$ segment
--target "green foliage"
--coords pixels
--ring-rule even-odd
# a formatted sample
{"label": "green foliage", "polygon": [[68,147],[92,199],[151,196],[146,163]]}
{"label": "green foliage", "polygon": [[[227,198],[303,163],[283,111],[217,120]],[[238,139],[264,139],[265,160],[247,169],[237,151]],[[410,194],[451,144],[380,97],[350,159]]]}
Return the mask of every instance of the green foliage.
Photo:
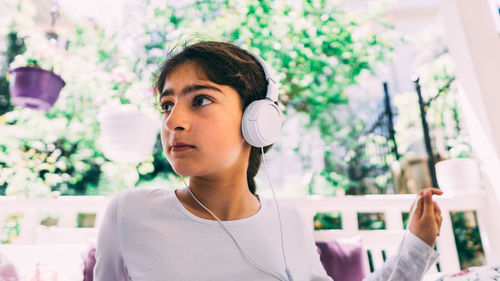
{"label": "green foliage", "polygon": [[361,230],[379,230],[386,229],[385,221],[385,217],[384,213],[359,213],[357,214],[358,220],[358,229]]}
{"label": "green foliage", "polygon": [[407,212],[403,212],[402,214],[403,228],[406,229],[408,224],[409,217],[409,213]]}
{"label": "green foliage", "polygon": [[95,223],[96,215],[95,213],[78,213],[77,218],[77,227],[80,228],[91,228],[95,227]]}
{"label": "green foliage", "polygon": [[[79,22],[75,21],[73,29],[62,37],[69,38],[63,44],[46,38],[43,31],[36,28],[25,30],[25,26],[35,26],[24,23],[20,25],[11,25],[10,33],[22,34],[22,45],[27,49],[23,54],[15,56],[10,68],[29,64],[34,61],[41,67],[52,69],[64,79],[66,84],[53,108],[48,113],[20,108],[16,108],[0,117],[2,136],[0,143],[0,190],[7,195],[45,196],[54,194],[71,195],[96,194],[111,194],[122,189],[133,187],[139,178],[138,168],[113,163],[106,160],[100,148],[99,137],[99,125],[96,119],[101,106],[105,104],[133,104],[145,111],[152,111],[152,100],[149,80],[142,79],[132,72],[130,63],[125,56],[121,55],[113,41],[113,36],[107,35],[105,31],[85,21]],[[25,3],[13,11],[15,18],[20,17],[29,21],[33,18],[25,16],[27,3],[19,1]],[[141,168],[142,174],[147,174],[147,169]],[[13,36],[8,35],[9,40],[15,40]],[[139,168],[147,164],[140,163]]]}
{"label": "green foliage", "polygon": [[338,118],[335,112],[338,104],[345,104],[349,101],[346,92],[347,87],[357,82],[357,78],[363,70],[371,70],[391,48],[391,38],[385,33],[376,34],[372,31],[378,23],[376,19],[378,15],[368,14],[346,14],[341,7],[326,1],[304,1],[299,9],[284,5],[271,8],[271,1],[252,1],[247,12],[242,18],[241,23],[232,34],[232,41],[241,42],[243,47],[257,50],[265,60],[271,63],[278,72],[281,79],[283,93],[280,97],[284,105],[293,107],[297,112],[305,113],[310,117],[309,126],[316,126],[320,129],[321,135],[327,145],[335,140],[340,128],[337,124]]}
{"label": "green foliage", "polygon": [[[292,109],[310,116],[308,126],[320,128],[321,134],[327,145],[334,142],[350,144],[363,123],[352,118],[339,117],[337,105],[345,105],[348,100],[345,89],[356,82],[361,72],[373,70],[377,62],[384,60],[393,43],[390,28],[378,21],[380,10],[372,9],[366,12],[346,14],[340,6],[328,1],[305,1],[293,4],[286,1],[255,0],[237,1],[198,1],[168,5],[163,1],[147,0],[144,10],[133,10],[131,18],[137,19],[137,27],[139,51],[125,56],[116,43],[120,35],[83,21],[72,21],[73,28],[62,31],[66,42],[51,41],[33,22],[35,12],[28,2],[20,0],[18,5],[8,5],[9,12],[2,24],[9,27],[4,34],[17,32],[17,39],[8,37],[13,46],[22,46],[22,54],[14,57],[10,67],[35,64],[62,76],[66,83],[55,106],[47,114],[27,109],[15,108],[0,117],[0,126],[5,136],[0,142],[0,190],[7,194],[24,194],[30,196],[92,194],[108,194],[162,177],[167,178],[173,171],[163,155],[161,144],[157,142],[152,158],[137,165],[128,165],[110,162],[104,157],[98,140],[99,128],[96,117],[102,104],[133,104],[146,111],[151,110],[151,84],[159,65],[173,48],[193,38],[229,41],[258,53],[275,69],[282,85],[280,98],[285,111]],[[348,184],[346,176],[332,174],[337,163],[332,163],[324,173],[331,186]]]}
{"label": "green foliage", "polygon": [[319,213],[315,214],[314,219],[314,229],[317,230],[338,229],[342,229],[342,220],[341,213],[337,212],[335,213]]}
{"label": "green foliage", "polygon": [[8,244],[14,241],[19,237],[20,231],[20,223],[22,216],[21,214],[14,214],[7,216],[7,217],[4,223],[3,221],[3,226],[0,232],[0,244]]}
{"label": "green foliage", "polygon": [[10,103],[9,87],[9,83],[7,78],[9,65],[10,65],[16,56],[25,52],[25,46],[23,41],[18,35],[16,31],[11,31],[6,35],[5,40],[7,43],[7,49],[3,52],[2,56],[4,57],[4,64],[0,66],[0,115],[13,109],[13,107]]}
{"label": "green foliage", "polygon": [[[396,160],[394,154],[389,152],[393,145],[386,137],[372,133],[361,136],[354,142],[356,146],[350,150],[345,159],[347,166],[347,176],[349,181],[349,185],[345,187],[346,193],[351,195],[372,194],[379,194],[386,193],[388,186],[392,184],[392,176],[388,171],[389,169],[388,164]],[[386,148],[385,154],[381,148]]]}
{"label": "green foliage", "polygon": [[452,212],[451,213],[454,235],[458,253],[461,268],[464,269],[473,266],[479,266],[484,265],[484,249],[483,249],[475,211],[470,211],[466,212],[462,211]]}
{"label": "green foliage", "polygon": [[[332,142],[351,150],[365,124],[351,112],[346,105],[349,101],[345,90],[351,85],[357,83],[357,79],[363,71],[372,71],[378,63],[387,59],[397,39],[391,31],[391,27],[381,21],[382,10],[376,6],[361,13],[346,13],[340,5],[330,1],[303,1],[293,4],[286,1],[248,0],[246,1],[200,1],[177,9],[163,5],[161,1],[150,1],[148,15],[152,15],[152,20],[147,22],[146,33],[149,37],[146,50],[149,55],[147,62],[159,62],[159,54],[164,54],[161,50],[174,49],[178,42],[207,39],[228,41],[257,53],[274,69],[281,83],[280,101],[283,105],[285,114],[291,110],[308,116],[307,128],[318,128],[327,148]],[[326,151],[324,157],[327,164],[319,176],[329,181],[332,189],[329,193],[334,194],[338,186],[349,190],[349,177],[344,173],[338,175],[339,167],[347,164],[344,160],[333,157]]]}

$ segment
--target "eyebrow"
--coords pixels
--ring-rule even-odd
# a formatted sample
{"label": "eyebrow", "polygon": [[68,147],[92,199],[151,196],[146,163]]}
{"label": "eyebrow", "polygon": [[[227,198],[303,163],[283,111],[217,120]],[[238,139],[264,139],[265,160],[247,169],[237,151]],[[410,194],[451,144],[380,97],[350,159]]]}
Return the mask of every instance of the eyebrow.
{"label": "eyebrow", "polygon": [[[194,85],[189,85],[185,87],[181,90],[181,95],[185,95],[191,92],[193,92],[201,90],[212,90],[222,93],[220,94],[225,94],[218,88],[210,85],[196,84]],[[167,96],[174,95],[174,94],[173,90],[169,89],[165,89],[167,90],[163,91],[159,98],[160,100],[163,96]]]}

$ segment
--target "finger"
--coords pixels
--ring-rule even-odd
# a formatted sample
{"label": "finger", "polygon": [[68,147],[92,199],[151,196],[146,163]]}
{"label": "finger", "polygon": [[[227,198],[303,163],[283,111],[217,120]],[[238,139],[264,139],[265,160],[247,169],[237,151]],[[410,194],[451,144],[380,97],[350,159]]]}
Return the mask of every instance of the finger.
{"label": "finger", "polygon": [[443,191],[437,188],[431,188],[430,190],[432,193],[432,195],[442,195],[443,193]]}
{"label": "finger", "polygon": [[428,216],[433,217],[434,215],[434,203],[432,199],[432,193],[428,190],[424,192],[423,199],[423,210],[422,215],[424,216]]}
{"label": "finger", "polygon": [[423,198],[419,198],[417,202],[416,203],[416,210],[415,208],[414,213],[412,213],[413,205],[412,208],[410,210],[410,215],[413,214],[413,216],[418,218],[421,217],[423,210]]}
{"label": "finger", "polygon": [[421,190],[418,194],[422,196],[423,196],[424,192],[429,191],[433,194],[431,195],[442,195],[443,193],[443,191],[439,189],[435,188],[428,188]]}
{"label": "finger", "polygon": [[441,215],[441,210],[439,206],[435,201],[434,203],[434,213],[436,217],[440,217]]}
{"label": "finger", "polygon": [[438,217],[436,217],[436,223],[438,227],[439,230],[441,227],[443,218],[440,216]]}
{"label": "finger", "polygon": [[435,201],[434,203],[434,215],[436,219],[436,223],[437,223],[439,229],[440,229],[442,221],[442,219],[441,210],[439,206]]}
{"label": "finger", "polygon": [[439,227],[440,220],[441,220],[443,219],[439,216],[437,216],[436,215],[435,220]]}

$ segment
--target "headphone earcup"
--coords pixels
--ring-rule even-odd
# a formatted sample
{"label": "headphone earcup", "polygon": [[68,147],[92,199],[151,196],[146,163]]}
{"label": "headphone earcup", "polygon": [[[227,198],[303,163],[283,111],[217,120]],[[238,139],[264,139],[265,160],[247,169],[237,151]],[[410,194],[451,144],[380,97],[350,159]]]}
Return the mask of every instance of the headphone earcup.
{"label": "headphone earcup", "polygon": [[243,114],[242,121],[242,134],[246,141],[251,145],[255,147],[265,147],[275,142],[279,139],[281,128],[281,114],[279,109],[275,103],[268,99],[264,99],[262,100],[257,100],[248,105]]}

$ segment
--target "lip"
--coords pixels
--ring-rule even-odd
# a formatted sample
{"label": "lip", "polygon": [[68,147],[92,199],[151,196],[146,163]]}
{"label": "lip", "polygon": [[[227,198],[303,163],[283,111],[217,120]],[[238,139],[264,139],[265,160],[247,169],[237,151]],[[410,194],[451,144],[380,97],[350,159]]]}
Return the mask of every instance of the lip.
{"label": "lip", "polygon": [[191,146],[176,146],[178,147],[173,147],[171,148],[171,152],[180,152],[188,150],[194,148]]}
{"label": "lip", "polygon": [[182,142],[175,142],[170,146],[170,150],[173,152],[177,152],[184,151],[188,150],[192,148],[195,148],[195,146]]}

